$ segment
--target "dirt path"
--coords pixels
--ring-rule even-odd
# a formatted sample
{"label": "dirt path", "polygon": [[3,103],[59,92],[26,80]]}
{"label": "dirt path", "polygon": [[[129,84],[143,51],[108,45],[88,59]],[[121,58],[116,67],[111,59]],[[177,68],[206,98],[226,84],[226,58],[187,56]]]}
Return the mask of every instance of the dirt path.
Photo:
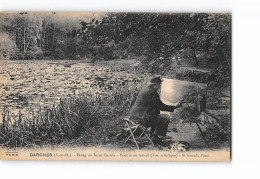
{"label": "dirt path", "polygon": [[[193,149],[199,148],[199,149],[203,148],[207,148],[207,146],[203,139],[203,138],[198,128],[195,123],[186,123],[184,124],[176,124],[178,125],[171,124],[169,127],[169,131],[167,135],[171,137],[173,141],[184,141],[189,143],[191,147],[191,151]],[[204,133],[207,125],[200,125],[201,128]]]}

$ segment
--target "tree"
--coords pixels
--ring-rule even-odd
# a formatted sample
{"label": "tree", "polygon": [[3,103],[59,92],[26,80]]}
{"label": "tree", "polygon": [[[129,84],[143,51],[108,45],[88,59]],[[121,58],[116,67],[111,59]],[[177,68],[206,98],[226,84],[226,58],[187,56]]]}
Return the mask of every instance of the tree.
{"label": "tree", "polygon": [[76,15],[70,14],[50,12],[45,13],[23,12],[18,13],[2,13],[0,19],[0,29],[2,33],[8,34],[10,40],[14,41],[19,52],[23,57],[31,53],[30,58],[39,58],[43,55],[52,58],[58,53],[60,57],[64,57],[74,58],[77,56],[108,60],[114,58],[122,58],[139,57],[147,68],[151,71],[155,73],[168,66],[172,59],[177,59],[177,54],[187,54],[188,59],[195,64],[199,64],[198,53],[202,53],[212,54],[218,57],[219,65],[230,62],[231,53],[230,42],[231,44],[230,19],[229,14],[184,13],[180,14],[176,13],[110,13],[98,15],[77,13]]}
{"label": "tree", "polygon": [[0,33],[0,58],[3,59],[8,59],[13,58],[13,53],[14,55],[17,51],[16,45],[12,39],[10,38],[8,34]]}

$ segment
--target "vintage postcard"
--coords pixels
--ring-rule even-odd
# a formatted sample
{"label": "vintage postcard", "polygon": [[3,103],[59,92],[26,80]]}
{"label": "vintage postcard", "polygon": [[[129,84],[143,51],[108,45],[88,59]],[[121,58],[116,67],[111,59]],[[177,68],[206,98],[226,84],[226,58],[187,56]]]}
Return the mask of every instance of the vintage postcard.
{"label": "vintage postcard", "polygon": [[0,12],[0,159],[5,160],[89,160],[108,161],[230,161],[231,149],[231,13],[143,13],[73,12]]}

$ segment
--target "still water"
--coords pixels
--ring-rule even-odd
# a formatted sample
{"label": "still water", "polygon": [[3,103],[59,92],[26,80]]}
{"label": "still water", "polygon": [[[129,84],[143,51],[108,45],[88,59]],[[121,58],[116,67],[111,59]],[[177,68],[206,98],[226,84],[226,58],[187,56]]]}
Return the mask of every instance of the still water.
{"label": "still water", "polygon": [[45,108],[53,105],[59,103],[60,98],[64,97],[75,96],[83,93],[90,92],[94,94],[107,93],[116,86],[123,86],[127,83],[135,83],[142,82],[144,77],[133,74],[123,68],[114,68],[103,66],[95,66],[91,64],[80,61],[62,60],[64,61],[56,60],[49,61],[43,60],[36,60],[38,61],[28,60],[9,60],[7,61],[0,61],[0,109],[1,111],[6,107],[16,115],[19,111],[24,112],[33,109]]}

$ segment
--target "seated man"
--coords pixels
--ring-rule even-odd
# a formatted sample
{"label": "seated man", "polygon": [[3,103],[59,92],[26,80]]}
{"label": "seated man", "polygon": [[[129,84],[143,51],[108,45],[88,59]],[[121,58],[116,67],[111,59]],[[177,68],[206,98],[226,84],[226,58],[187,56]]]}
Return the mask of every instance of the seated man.
{"label": "seated man", "polygon": [[165,104],[161,101],[158,93],[157,92],[160,88],[162,80],[161,80],[160,76],[151,79],[147,86],[142,89],[139,94],[131,111],[130,120],[143,125],[147,128],[147,127],[151,127],[151,133],[152,139],[155,143],[159,141],[159,135],[162,136],[166,136],[168,126],[169,122],[169,115],[164,114],[160,114],[160,111],[166,111],[173,112],[175,108],[181,107],[181,103],[179,103],[175,106],[170,106]]}

